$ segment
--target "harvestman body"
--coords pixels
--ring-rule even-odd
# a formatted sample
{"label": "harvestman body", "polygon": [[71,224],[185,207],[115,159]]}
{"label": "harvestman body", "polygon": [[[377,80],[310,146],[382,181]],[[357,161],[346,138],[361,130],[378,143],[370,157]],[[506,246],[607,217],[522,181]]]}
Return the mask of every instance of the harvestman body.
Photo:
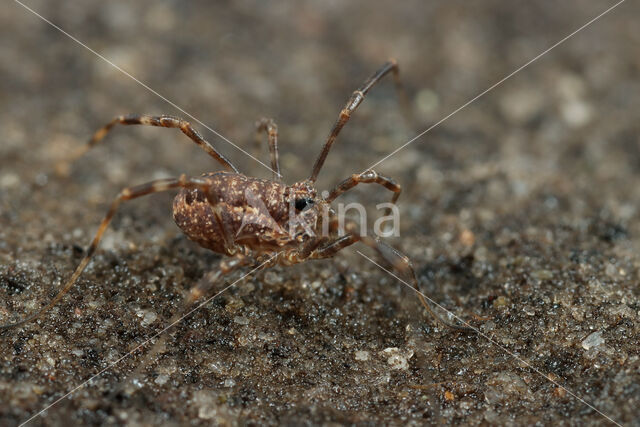
{"label": "harvestman body", "polygon": [[[338,217],[330,205],[337,197],[361,183],[375,183],[393,192],[392,203],[396,203],[402,188],[393,180],[370,170],[348,177],[331,190],[326,198],[318,197],[315,182],[329,152],[339,133],[370,90],[382,77],[392,72],[399,90],[398,64],[393,60],[386,63],[353,93],[341,111],[308,179],[291,185],[285,185],[281,180],[278,156],[278,129],[272,120],[264,119],[257,123],[257,132],[267,132],[273,180],[253,178],[244,175],[197,132],[187,121],[169,116],[119,116],[95,133],[89,143],[72,156],[72,160],[79,157],[102,140],[115,124],[130,125],[147,125],[179,129],[228,171],[205,174],[199,178],[182,175],[178,178],[156,180],[140,185],[123,189],[112,203],[83,259],[59,293],[45,306],[33,314],[17,322],[0,326],[4,329],[21,325],[36,319],[60,301],[76,282],[92,257],[106,229],[121,203],[150,194],[175,189],[180,190],[173,203],[173,214],[175,222],[189,238],[207,249],[231,257],[221,261],[213,277],[205,284],[200,284],[192,289],[188,304],[197,299],[219,278],[243,266],[260,266],[266,268],[275,265],[290,265],[313,259],[330,258],[342,249],[359,241],[372,248],[398,271],[410,278],[413,287],[418,290],[417,279],[408,258],[379,240],[359,233],[354,223],[347,223],[345,235],[339,235]],[[439,322],[457,329],[468,329],[448,323],[435,314],[422,295],[417,293],[421,303]],[[252,194],[264,208],[259,209],[246,198]]]}

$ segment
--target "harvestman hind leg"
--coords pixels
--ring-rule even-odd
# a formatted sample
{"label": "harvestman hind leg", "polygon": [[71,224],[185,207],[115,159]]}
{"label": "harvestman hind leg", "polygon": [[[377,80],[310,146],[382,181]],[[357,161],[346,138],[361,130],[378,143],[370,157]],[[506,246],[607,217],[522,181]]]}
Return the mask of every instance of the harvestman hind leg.
{"label": "harvestman hind leg", "polygon": [[410,110],[407,99],[399,78],[399,70],[397,62],[394,59],[387,62],[368,79],[356,90],[353,93],[341,111],[338,118],[335,123],[324,146],[313,167],[309,180],[315,182],[320,171],[332,146],[343,127],[349,120],[351,116],[362,102],[370,89],[386,75],[392,71],[394,78],[401,106],[406,116],[410,114]]}
{"label": "harvestman hind leg", "polygon": [[354,244],[360,242],[374,249],[383,260],[388,263],[397,271],[410,278],[411,285],[416,292],[421,303],[426,309],[437,321],[450,328],[470,332],[474,329],[453,324],[439,316],[431,307],[419,289],[418,282],[413,268],[408,258],[397,250],[379,240],[368,236],[364,236],[350,231],[349,234],[338,238],[325,246],[317,249],[310,254],[310,258],[315,259],[328,258],[332,257],[338,252],[345,248]]}
{"label": "harvestman hind leg", "polygon": [[154,193],[175,189],[183,188],[190,189],[199,189],[207,193],[210,184],[206,178],[193,178],[183,175],[178,178],[160,179],[136,186],[123,189],[112,203],[110,208],[101,223],[84,257],[70,278],[59,292],[48,304],[38,311],[22,320],[10,324],[0,325],[0,329],[4,329],[21,325],[31,321],[37,318],[58,303],[63,297],[73,286],[93,256],[101,240],[103,235],[121,203],[130,200]]}
{"label": "harvestman hind leg", "polygon": [[272,119],[263,118],[256,122],[256,141],[260,142],[260,134],[264,131],[267,133],[271,164],[271,168],[273,172],[273,179],[276,181],[281,181],[280,167],[279,164],[278,141],[278,133],[277,126]]}
{"label": "harvestman hind leg", "polygon": [[[156,336],[165,331],[201,306],[189,310],[199,299],[208,294],[215,285],[219,283],[222,278],[236,271],[240,268],[252,264],[253,260],[243,255],[238,255],[233,258],[225,259],[219,262],[218,267],[203,276],[190,290],[188,295],[183,303],[183,308],[176,313],[166,324],[166,325]],[[159,352],[167,338],[168,334],[162,334],[158,340],[144,356],[142,360],[129,378],[136,378],[149,363]],[[216,296],[227,288],[223,288]]]}
{"label": "harvestman hind leg", "polygon": [[239,172],[237,168],[224,156],[220,153],[194,129],[190,123],[180,118],[166,115],[157,116],[143,115],[128,115],[126,116],[118,116],[101,128],[96,131],[93,136],[87,144],[82,146],[67,159],[58,166],[58,170],[63,173],[67,172],[71,163],[80,157],[103,140],[106,135],[116,124],[127,125],[144,125],[179,129],[195,143],[213,158],[217,160],[222,166],[235,172]]}

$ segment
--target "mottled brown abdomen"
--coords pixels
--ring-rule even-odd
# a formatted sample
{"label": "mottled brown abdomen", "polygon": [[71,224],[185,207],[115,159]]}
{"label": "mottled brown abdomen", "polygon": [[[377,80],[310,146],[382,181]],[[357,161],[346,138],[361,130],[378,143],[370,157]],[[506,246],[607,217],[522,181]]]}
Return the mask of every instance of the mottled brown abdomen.
{"label": "mottled brown abdomen", "polygon": [[252,249],[257,252],[274,250],[280,245],[279,241],[282,236],[286,236],[286,223],[283,228],[280,224],[288,219],[287,187],[283,184],[262,179],[250,178],[239,174],[224,172],[203,175],[210,181],[210,193],[206,195],[199,189],[182,189],[173,201],[173,215],[176,223],[190,239],[204,247],[216,252],[230,255],[246,249]]}
{"label": "mottled brown abdomen", "polygon": [[211,205],[207,201],[205,196],[200,190],[181,190],[178,195],[174,198],[173,205],[173,217],[175,222],[178,226],[189,238],[202,246],[215,252],[224,254],[228,253],[223,235]]}

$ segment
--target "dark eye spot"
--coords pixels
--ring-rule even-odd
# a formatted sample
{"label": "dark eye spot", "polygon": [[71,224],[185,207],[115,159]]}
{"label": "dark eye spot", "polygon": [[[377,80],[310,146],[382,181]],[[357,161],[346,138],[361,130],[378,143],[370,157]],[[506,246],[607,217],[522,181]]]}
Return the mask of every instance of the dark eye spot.
{"label": "dark eye spot", "polygon": [[302,211],[309,208],[310,207],[314,204],[313,200],[309,198],[299,198],[295,200],[295,209],[298,211]]}
{"label": "dark eye spot", "polygon": [[185,203],[188,205],[192,205],[192,204],[194,201],[194,196],[192,192],[190,191],[186,193],[185,199]]}

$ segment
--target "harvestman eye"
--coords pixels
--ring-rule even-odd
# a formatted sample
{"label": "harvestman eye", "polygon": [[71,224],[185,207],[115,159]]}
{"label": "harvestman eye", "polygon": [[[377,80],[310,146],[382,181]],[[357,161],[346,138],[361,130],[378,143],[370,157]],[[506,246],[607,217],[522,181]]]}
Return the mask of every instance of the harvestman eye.
{"label": "harvestman eye", "polygon": [[303,211],[311,207],[314,203],[313,199],[307,198],[300,198],[295,200],[295,209],[298,211]]}

